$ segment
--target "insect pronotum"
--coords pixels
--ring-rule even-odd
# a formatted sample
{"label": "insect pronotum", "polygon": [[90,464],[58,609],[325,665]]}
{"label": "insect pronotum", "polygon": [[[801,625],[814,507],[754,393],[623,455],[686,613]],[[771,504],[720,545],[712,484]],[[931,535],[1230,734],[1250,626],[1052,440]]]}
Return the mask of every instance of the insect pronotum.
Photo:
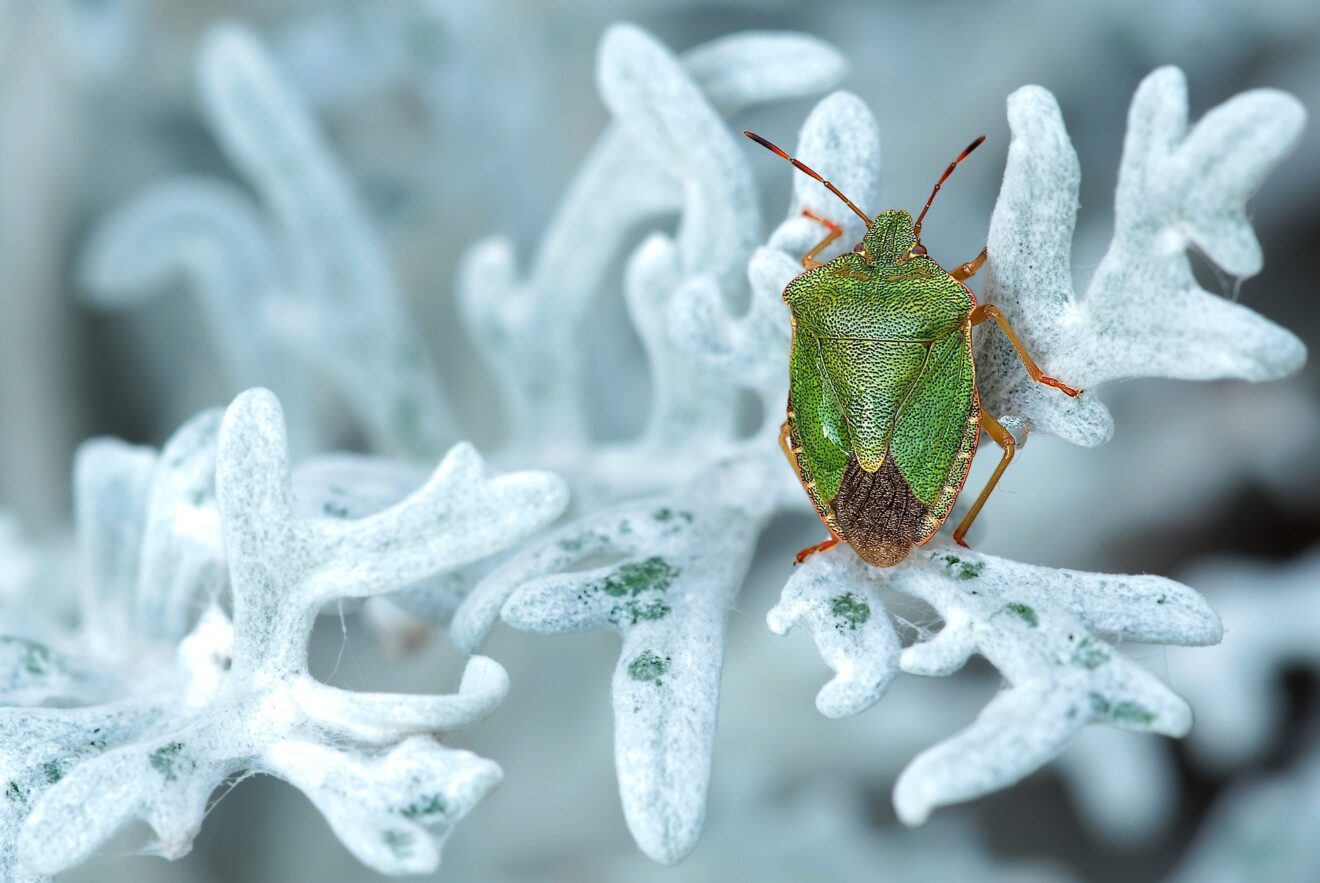
{"label": "insect pronotum", "polygon": [[936,196],[952,173],[986,138],[978,137],[943,171],[915,222],[905,210],[887,210],[871,219],[832,183],[764,138],[748,131],[744,134],[822,184],[865,222],[868,230],[852,250],[826,262],[816,257],[843,234],[842,226],[807,209],[802,213],[827,229],[825,237],[802,257],[804,271],[790,282],[782,295],[791,312],[790,395],[779,441],[831,537],[798,553],[797,561],[844,541],[871,565],[893,566],[934,536],[949,515],[968,475],[982,429],[1002,450],[1002,458],[978,498],[952,534],[959,545],[1015,454],[1016,443],[1010,432],[981,408],[971,347],[971,328],[992,319],[1011,342],[1032,379],[1075,397],[1082,393],[1041,371],[1001,311],[993,305],[979,305],[965,282],[986,263],[986,249],[949,273],[930,257],[921,241],[922,224]]}

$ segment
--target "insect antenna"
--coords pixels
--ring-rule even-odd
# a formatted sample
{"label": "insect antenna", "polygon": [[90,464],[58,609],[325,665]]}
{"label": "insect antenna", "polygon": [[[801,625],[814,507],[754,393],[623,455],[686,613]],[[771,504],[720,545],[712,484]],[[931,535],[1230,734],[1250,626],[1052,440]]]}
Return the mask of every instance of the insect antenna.
{"label": "insect antenna", "polygon": [[957,166],[963,161],[986,140],[986,135],[981,135],[965,148],[962,152],[947,168],[939,178],[914,225],[914,237],[919,247],[923,221],[942,185],[951,175]]}
{"label": "insect antenna", "polygon": [[849,199],[833,184],[818,173],[774,144],[760,136],[750,131],[743,131],[745,136],[789,162],[796,168],[822,184],[832,193],[840,199],[870,227],[872,220]]}

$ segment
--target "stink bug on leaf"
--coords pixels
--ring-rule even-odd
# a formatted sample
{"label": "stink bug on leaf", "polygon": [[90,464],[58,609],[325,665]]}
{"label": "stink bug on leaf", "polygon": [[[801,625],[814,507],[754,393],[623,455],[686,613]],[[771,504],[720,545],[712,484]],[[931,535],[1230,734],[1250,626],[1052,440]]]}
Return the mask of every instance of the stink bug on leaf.
{"label": "stink bug on leaf", "polygon": [[867,233],[852,250],[824,263],[815,257],[843,234],[841,226],[806,209],[803,213],[826,228],[826,236],[801,259],[805,270],[790,282],[782,295],[791,312],[790,396],[780,443],[832,538],[798,553],[797,561],[844,541],[873,566],[893,566],[934,536],[949,515],[965,481],[983,429],[1004,451],[984,490],[952,534],[959,544],[1015,454],[1015,438],[992,416],[981,409],[971,345],[971,328],[992,319],[1012,343],[1032,379],[1074,397],[1081,392],[1041,372],[1000,310],[992,305],[979,305],[965,282],[985,264],[986,250],[949,273],[930,257],[921,242],[922,223],[938,192],[957,166],[986,139],[978,137],[944,170],[916,221],[904,210],[887,210],[871,219],[834,186],[809,167],[753,132],[743,133],[825,186],[866,223]]}

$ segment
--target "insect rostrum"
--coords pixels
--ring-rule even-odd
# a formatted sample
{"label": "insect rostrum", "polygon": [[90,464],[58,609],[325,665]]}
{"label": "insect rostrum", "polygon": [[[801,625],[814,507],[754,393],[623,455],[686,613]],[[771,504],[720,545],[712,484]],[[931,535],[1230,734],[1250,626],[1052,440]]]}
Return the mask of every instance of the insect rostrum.
{"label": "insect rostrum", "polygon": [[783,290],[793,326],[787,419],[781,429],[781,445],[832,537],[799,553],[797,560],[844,541],[871,565],[893,566],[935,535],[952,510],[970,468],[982,429],[1003,449],[1001,460],[983,491],[952,535],[959,544],[1013,457],[1016,445],[1012,435],[979,405],[970,329],[993,319],[1007,335],[1033,379],[1074,397],[1081,393],[1040,371],[1000,311],[992,305],[979,305],[965,282],[985,263],[986,251],[950,272],[930,257],[920,240],[921,224],[943,182],[985,138],[978,138],[944,171],[916,222],[905,210],[888,210],[871,219],[819,174],[757,135],[745,133],[827,187],[867,223],[867,233],[852,250],[824,263],[815,257],[842,234],[842,227],[809,211],[803,212],[828,229],[824,239],[801,259],[805,270]]}

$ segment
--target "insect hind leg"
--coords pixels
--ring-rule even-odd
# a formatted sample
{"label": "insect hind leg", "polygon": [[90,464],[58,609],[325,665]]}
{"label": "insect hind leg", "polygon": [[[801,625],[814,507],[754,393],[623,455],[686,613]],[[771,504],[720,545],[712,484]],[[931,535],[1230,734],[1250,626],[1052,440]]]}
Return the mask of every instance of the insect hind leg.
{"label": "insect hind leg", "polygon": [[832,535],[831,538],[814,545],[806,548],[797,553],[795,560],[795,564],[800,565],[810,556],[829,549],[837,545],[841,542],[840,538]]}
{"label": "insect hind leg", "polygon": [[1010,432],[992,416],[983,410],[979,416],[980,426],[1003,451],[1001,459],[976,501],[953,532],[953,540],[960,545],[966,547],[965,536],[991,494],[994,490],[1007,467],[1014,457],[1017,445],[1016,441]]}

